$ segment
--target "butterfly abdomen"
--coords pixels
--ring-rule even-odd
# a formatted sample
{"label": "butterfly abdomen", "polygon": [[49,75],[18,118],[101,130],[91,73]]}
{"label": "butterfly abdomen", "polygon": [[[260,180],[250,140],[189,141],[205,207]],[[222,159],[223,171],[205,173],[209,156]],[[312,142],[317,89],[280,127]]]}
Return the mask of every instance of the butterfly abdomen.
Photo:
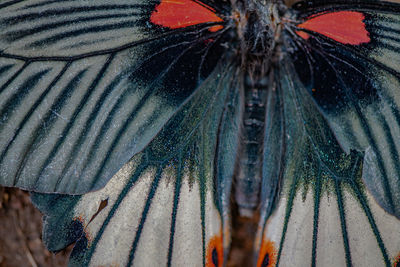
{"label": "butterfly abdomen", "polygon": [[257,209],[261,179],[262,155],[263,138],[264,138],[265,105],[267,80],[265,78],[255,81],[247,76],[244,83],[245,99],[245,107],[242,120],[243,122],[241,146],[241,152],[239,153],[238,170],[236,180],[236,187],[235,196],[239,211],[244,216],[251,216],[253,210]]}

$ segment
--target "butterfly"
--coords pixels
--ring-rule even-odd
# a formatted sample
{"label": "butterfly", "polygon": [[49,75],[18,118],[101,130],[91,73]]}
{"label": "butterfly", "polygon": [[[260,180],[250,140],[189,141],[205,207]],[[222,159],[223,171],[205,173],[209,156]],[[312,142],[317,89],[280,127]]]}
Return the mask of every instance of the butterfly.
{"label": "butterfly", "polygon": [[43,241],[50,251],[58,251],[75,242],[70,258],[69,266],[225,266],[230,252],[234,209],[242,216],[259,216],[259,223],[254,235],[254,256],[247,263],[262,266],[398,266],[400,261],[400,168],[399,164],[400,132],[400,6],[398,2],[359,0],[310,0],[291,4],[278,0],[95,0],[2,0],[0,4],[0,184],[32,191],[32,201],[44,215]]}

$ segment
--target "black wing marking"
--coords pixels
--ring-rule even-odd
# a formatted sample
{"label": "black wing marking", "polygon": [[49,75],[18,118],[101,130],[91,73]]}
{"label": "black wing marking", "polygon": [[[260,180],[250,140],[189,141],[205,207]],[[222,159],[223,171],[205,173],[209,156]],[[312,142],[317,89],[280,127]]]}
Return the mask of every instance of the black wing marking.
{"label": "black wing marking", "polygon": [[189,97],[213,69],[223,51],[219,43],[223,32],[211,33],[203,26],[194,26],[183,30],[165,31],[147,22],[158,1],[120,1],[116,2],[102,1],[38,1],[10,2],[2,6],[0,14],[0,180],[2,184],[42,192],[59,192],[75,194],[83,193],[100,188],[135,154],[142,150],[155,136],[166,122]]}
{"label": "black wing marking", "polygon": [[[312,37],[306,41],[297,36],[293,33],[287,40],[288,46],[296,47],[293,57],[296,66],[304,66],[297,69],[303,82],[307,87],[327,119],[339,142],[345,150],[356,149],[365,153],[363,178],[368,188],[382,207],[390,213],[400,217],[400,171],[398,162],[400,158],[400,143],[397,137],[400,136],[400,101],[399,97],[400,79],[400,18],[400,4],[391,3],[369,2],[365,4],[338,4],[338,7],[322,5],[314,9],[314,13],[323,11],[350,10],[362,13],[365,17],[364,22],[371,41],[360,45],[344,45],[314,33]],[[313,11],[310,7],[308,14]],[[313,69],[312,73],[306,69]],[[309,68],[303,67],[310,64]]]}
{"label": "black wing marking", "polygon": [[[302,83],[297,77],[293,63],[286,58],[282,62],[276,78],[277,93],[274,107],[279,111],[279,116],[271,117],[277,125],[285,125],[276,128],[269,139],[273,140],[284,133],[284,150],[278,170],[269,168],[262,178],[274,177],[280,181],[274,195],[268,195],[271,189],[263,188],[263,193],[268,201],[263,202],[259,234],[257,242],[259,264],[267,258],[278,266],[284,266],[292,264],[308,266],[342,265],[355,266],[368,264],[380,266],[390,266],[400,249],[397,230],[400,224],[399,220],[385,212],[375,201],[362,180],[363,155],[353,150],[348,154],[340,147],[332,130]],[[267,148],[276,145],[265,143]]]}
{"label": "black wing marking", "polygon": [[[159,265],[176,266],[215,264],[211,255],[215,249],[221,267],[229,235],[229,191],[235,158],[238,142],[238,131],[240,115],[240,102],[238,86],[234,81],[235,70],[227,64],[223,67],[219,67],[184,106],[168,123],[154,140],[119,171],[103,189],[80,196],[33,194],[33,200],[39,209],[46,214],[43,235],[44,242],[51,251],[60,250],[72,242],[78,240],[71,255],[70,266],[77,266],[115,264],[127,266]],[[221,158],[224,162],[224,168],[215,165],[216,160]],[[105,201],[108,205],[97,213],[99,205]],[[227,143],[231,144],[223,149],[217,147]]]}

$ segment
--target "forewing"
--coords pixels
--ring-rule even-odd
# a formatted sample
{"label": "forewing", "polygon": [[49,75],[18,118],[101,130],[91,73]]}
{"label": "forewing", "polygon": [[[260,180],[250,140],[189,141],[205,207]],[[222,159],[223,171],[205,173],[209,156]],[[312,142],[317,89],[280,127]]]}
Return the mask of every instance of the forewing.
{"label": "forewing", "polygon": [[[189,25],[184,28],[174,29],[153,23],[151,19],[160,1],[145,0],[115,1],[29,1],[4,1],[0,7],[0,184],[8,186],[16,186],[33,191],[78,194],[99,189],[134,155],[144,149],[173,115],[190,97],[198,86],[211,73],[223,52],[220,45],[222,30],[212,32],[208,24]],[[186,0],[203,8],[199,3]]]}
{"label": "forewing", "polygon": [[400,4],[386,2],[368,1],[362,3],[354,1],[329,1],[325,3],[318,1],[314,4],[300,8],[300,21],[296,28],[287,27],[293,34],[286,41],[288,47],[296,47],[292,57],[301,79],[328,121],[339,143],[347,153],[352,148],[364,153],[363,179],[368,189],[382,207],[388,212],[400,218],[400,167],[399,163],[400,135],[400,94]]}
{"label": "forewing", "polygon": [[[341,148],[326,119],[321,113],[306,88],[298,78],[292,60],[287,58],[282,61],[276,76],[275,95],[268,113],[269,125],[277,125],[270,132],[264,149],[265,153],[263,178],[267,181],[263,185],[260,229],[256,240],[257,256],[257,266],[391,266],[400,251],[399,234],[400,221],[380,207],[371,193],[367,189],[362,179],[363,155],[353,150],[347,153]],[[274,167],[268,164],[269,159],[275,160],[276,164]]]}
{"label": "forewing", "polygon": [[237,70],[227,64],[216,68],[215,72],[207,79],[180,111],[176,113],[163,130],[144,150],[133,157],[110,181],[102,190],[79,196],[33,194],[33,202],[45,215],[43,234],[43,239],[48,248],[52,251],[60,250],[72,242],[77,241],[70,258],[70,266],[205,266],[223,266],[230,239],[229,226],[229,205],[231,180],[238,142],[238,132],[241,106],[239,96],[239,87],[233,81]]}

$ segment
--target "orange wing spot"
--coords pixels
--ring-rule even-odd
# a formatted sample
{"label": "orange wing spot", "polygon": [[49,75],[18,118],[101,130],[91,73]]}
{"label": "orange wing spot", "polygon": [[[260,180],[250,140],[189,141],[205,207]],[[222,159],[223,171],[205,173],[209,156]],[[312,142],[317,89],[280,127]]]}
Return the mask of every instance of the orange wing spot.
{"label": "orange wing spot", "polygon": [[[366,30],[366,26],[364,22],[365,17],[363,13],[351,11],[340,11],[337,12],[318,14],[310,18],[303,23],[297,25],[297,27],[315,32],[316,32],[343,44],[357,45],[370,42],[369,32]],[[306,37],[298,33],[302,38]]]}
{"label": "orange wing spot", "polygon": [[400,267],[400,251],[399,253],[396,258],[395,258],[393,263],[393,267]]}
{"label": "orange wing spot", "polygon": [[222,25],[215,25],[217,26],[213,26],[209,28],[209,31],[212,32],[216,32],[224,28],[223,27]]}
{"label": "orange wing spot", "polygon": [[[155,24],[172,29],[182,28],[203,23],[216,22],[221,22],[223,21],[220,17],[215,14],[213,9],[205,4],[201,4],[197,2],[190,0],[161,0],[161,4],[157,5],[151,16],[150,21]],[[215,32],[220,30],[224,27],[221,25],[211,26],[209,30],[212,32]]]}
{"label": "orange wing spot", "polygon": [[308,33],[301,31],[296,31],[296,34],[300,36],[301,37],[306,40],[309,39],[310,35]]}
{"label": "orange wing spot", "polygon": [[220,235],[216,235],[211,238],[208,244],[206,252],[206,267],[222,267],[224,258],[223,255],[223,242],[222,233],[218,234]]}
{"label": "orange wing spot", "polygon": [[259,255],[257,263],[257,267],[273,267],[276,265],[277,255],[277,250],[276,250],[274,242],[271,241],[267,239],[263,239],[261,246]]}

